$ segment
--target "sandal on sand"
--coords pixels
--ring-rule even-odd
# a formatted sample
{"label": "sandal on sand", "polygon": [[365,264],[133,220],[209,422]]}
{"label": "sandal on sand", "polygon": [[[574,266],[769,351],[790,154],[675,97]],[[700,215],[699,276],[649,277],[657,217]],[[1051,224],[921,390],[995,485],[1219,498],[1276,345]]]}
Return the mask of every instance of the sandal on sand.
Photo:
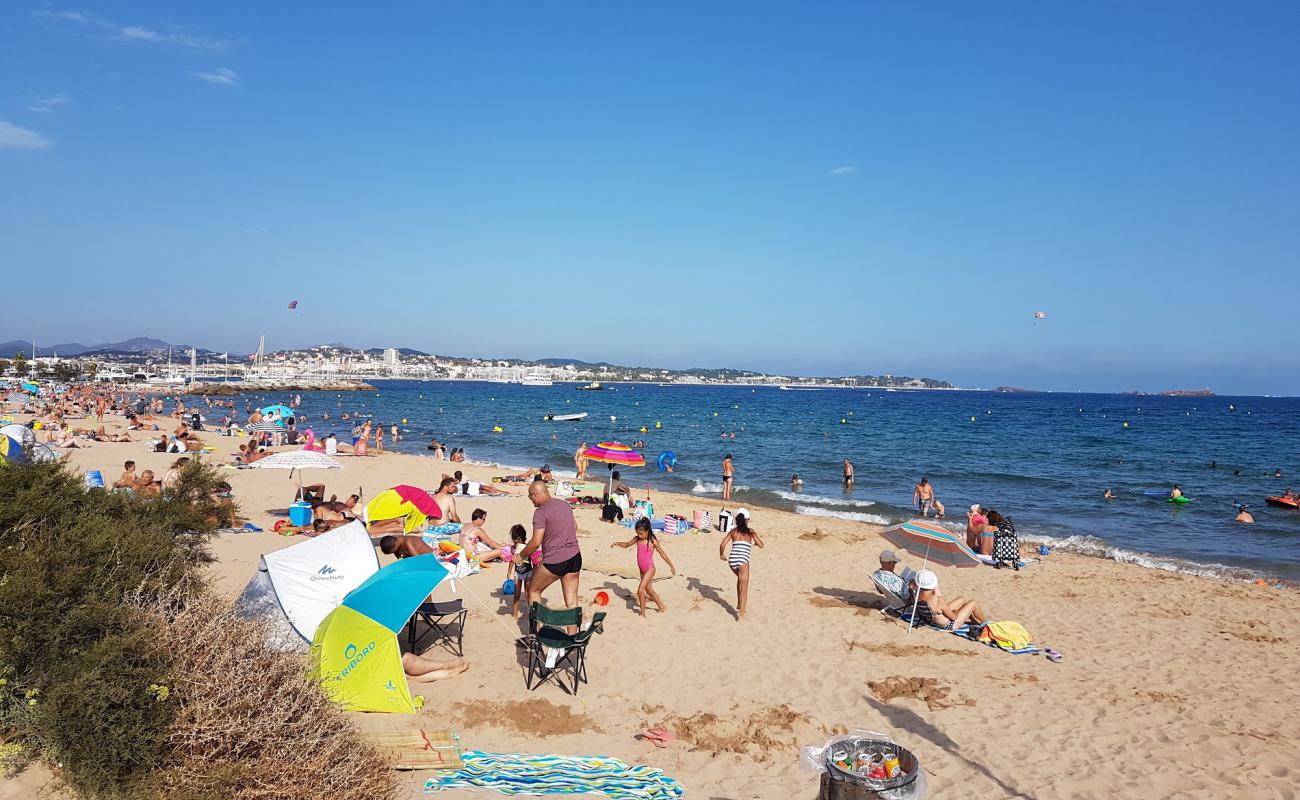
{"label": "sandal on sand", "polygon": [[643,729],[638,737],[651,743],[658,748],[663,748],[676,740],[675,734],[671,731],[662,727]]}
{"label": "sandal on sand", "polygon": [[1063,655],[1057,651],[1051,648],[1045,650],[1045,655],[1048,660],[1054,663],[1060,663],[1063,659]]}

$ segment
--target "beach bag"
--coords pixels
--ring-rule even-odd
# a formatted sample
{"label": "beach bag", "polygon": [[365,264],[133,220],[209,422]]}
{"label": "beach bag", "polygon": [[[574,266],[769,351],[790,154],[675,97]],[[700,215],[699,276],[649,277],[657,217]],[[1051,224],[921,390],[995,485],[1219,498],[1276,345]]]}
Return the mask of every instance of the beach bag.
{"label": "beach bag", "polygon": [[995,621],[987,624],[984,632],[992,643],[1005,650],[1019,650],[1031,646],[1033,642],[1033,637],[1019,622],[1007,620],[1005,621]]}
{"label": "beach bag", "polygon": [[664,516],[664,533],[667,535],[680,535],[686,533],[690,527],[690,523],[684,516],[669,514]]}
{"label": "beach bag", "polygon": [[556,491],[556,496],[562,498],[566,498],[574,496],[573,484],[568,481],[560,481],[557,486]]}
{"label": "beach bag", "polygon": [[639,519],[643,517],[648,518],[653,518],[653,502],[646,500],[637,500],[634,504],[632,515],[632,519]]}
{"label": "beach bag", "polygon": [[732,513],[724,509],[720,511],[718,520],[717,529],[720,533],[726,534],[730,531],[732,523]]}
{"label": "beach bag", "polygon": [[694,519],[693,527],[702,531],[711,531],[713,526],[711,512],[704,510],[696,510],[693,515]]}
{"label": "beach bag", "polygon": [[623,511],[620,506],[612,502],[605,504],[602,510],[602,521],[609,522],[621,521],[623,518]]}
{"label": "beach bag", "polygon": [[1014,526],[1008,521],[1007,525],[999,527],[995,535],[993,557],[996,562],[1005,562],[1018,570],[1020,561],[1020,552]]}

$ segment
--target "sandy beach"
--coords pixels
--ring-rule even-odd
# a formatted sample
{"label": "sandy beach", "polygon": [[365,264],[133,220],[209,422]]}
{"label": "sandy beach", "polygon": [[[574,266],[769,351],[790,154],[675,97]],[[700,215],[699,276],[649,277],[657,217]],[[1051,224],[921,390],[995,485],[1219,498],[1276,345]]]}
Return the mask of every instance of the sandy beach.
{"label": "sandy beach", "polygon": [[[355,714],[362,729],[454,728],[470,748],[493,752],[611,756],[660,768],[683,783],[690,798],[813,798],[818,775],[798,769],[799,748],[852,728],[886,732],[918,755],[929,777],[930,797],[957,798],[1291,798],[1300,794],[1296,674],[1300,664],[1300,594],[1287,590],[1177,574],[1055,552],[1018,571],[938,568],[944,595],[975,597],[992,620],[1015,619],[1065,659],[1011,655],[933,630],[912,630],[882,614],[868,578],[885,543],[874,526],[752,507],[752,524],[767,544],[754,558],[749,613],[742,623],[734,619],[735,580],[718,555],[719,533],[661,537],[679,572],[673,579],[661,563],[657,584],[668,613],[635,614],[636,556],[609,544],[631,536],[627,529],[601,523],[598,508],[577,510],[584,561],[580,598],[586,604],[599,589],[612,594],[606,631],[589,650],[590,681],[576,698],[548,685],[529,693],[514,640],[520,631],[499,591],[506,572],[499,564],[458,585],[470,612],[464,641],[470,672],[450,681],[412,687],[428,701],[417,716]],[[212,582],[222,593],[238,594],[263,554],[301,541],[269,530],[291,500],[298,479],[280,471],[225,470],[243,514],[267,532],[219,535],[213,542]],[[367,498],[400,482],[434,489],[441,475],[459,467],[473,480],[488,481],[499,469],[391,453],[367,458],[339,457],[345,468],[306,476],[343,497],[360,488]],[[76,470],[99,469],[112,481],[127,458],[160,475],[177,456],[147,452],[140,431],[134,443],[101,443],[69,451],[67,460]],[[520,485],[509,498],[459,498],[462,518],[476,505],[489,511],[487,530],[505,541],[511,524],[530,522],[532,510]],[[720,509],[717,499],[655,493],[656,515]],[[640,729],[659,723],[677,732],[678,741],[661,750],[636,738]],[[31,773],[0,786],[8,796],[27,796],[41,775]],[[205,460],[223,463],[241,440],[203,434],[218,451]],[[422,795],[425,773],[405,774],[410,796]],[[919,567],[919,559],[904,555],[903,566]],[[554,606],[559,602],[558,586],[547,593]],[[451,791],[446,797],[492,796]],[[434,596],[452,596],[445,582]]]}

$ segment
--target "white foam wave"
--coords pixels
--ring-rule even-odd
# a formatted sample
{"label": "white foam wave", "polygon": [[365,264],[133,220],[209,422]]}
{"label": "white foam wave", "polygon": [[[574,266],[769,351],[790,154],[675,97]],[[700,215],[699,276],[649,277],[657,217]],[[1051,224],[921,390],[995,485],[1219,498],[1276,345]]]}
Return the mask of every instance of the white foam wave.
{"label": "white foam wave", "polygon": [[843,506],[865,508],[878,505],[877,501],[867,500],[857,500],[842,498],[833,498],[793,492],[786,490],[775,490],[773,494],[795,503],[816,505]]}
{"label": "white foam wave", "polygon": [[840,511],[812,506],[795,506],[795,513],[803,515],[825,517],[872,524],[885,525],[891,524],[889,519],[878,515],[858,512]]}
{"label": "white foam wave", "polygon": [[1254,580],[1260,574],[1243,568],[1216,563],[1200,563],[1169,557],[1162,557],[1114,546],[1096,537],[1085,535],[1074,535],[1063,537],[1056,537],[1034,534],[1021,534],[1018,538],[1023,542],[1035,545],[1046,545],[1053,549],[1093,557],[1174,573],[1221,579]]}
{"label": "white foam wave", "polygon": [[[723,490],[721,482],[709,482],[696,479],[693,487],[692,492],[696,494],[721,494]],[[743,485],[733,486],[733,493],[738,493],[750,490],[750,487]]]}

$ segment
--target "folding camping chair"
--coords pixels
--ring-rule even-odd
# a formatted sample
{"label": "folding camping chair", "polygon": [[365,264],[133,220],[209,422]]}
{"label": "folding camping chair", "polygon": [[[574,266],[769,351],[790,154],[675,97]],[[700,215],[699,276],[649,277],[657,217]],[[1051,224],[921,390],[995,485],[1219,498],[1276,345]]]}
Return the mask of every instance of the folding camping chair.
{"label": "folding camping chair", "polygon": [[[603,622],[607,614],[602,611],[594,614],[586,627],[582,626],[582,608],[554,610],[535,602],[530,609],[530,627],[535,631],[525,639],[528,658],[526,686],[530,691],[552,680],[562,689],[576,696],[580,684],[588,681],[585,658],[587,647],[593,635],[603,632]],[[546,665],[548,649],[562,651],[550,668]],[[571,677],[571,689],[564,686],[563,677],[567,672]],[[566,627],[577,628],[575,635],[564,632]]]}
{"label": "folding camping chair", "polygon": [[[422,639],[432,633],[431,643],[444,639],[455,656],[463,656],[463,641],[464,625],[468,613],[461,598],[449,601],[422,603],[415,611],[408,623],[408,643],[410,652],[419,654],[422,650],[416,649]],[[418,625],[423,622],[427,629],[421,635],[418,631]]]}
{"label": "folding camping chair", "polygon": [[885,606],[881,610],[882,614],[898,616],[903,612],[905,608],[909,605],[906,599],[896,593],[873,576],[870,578],[876,590],[885,600]]}

